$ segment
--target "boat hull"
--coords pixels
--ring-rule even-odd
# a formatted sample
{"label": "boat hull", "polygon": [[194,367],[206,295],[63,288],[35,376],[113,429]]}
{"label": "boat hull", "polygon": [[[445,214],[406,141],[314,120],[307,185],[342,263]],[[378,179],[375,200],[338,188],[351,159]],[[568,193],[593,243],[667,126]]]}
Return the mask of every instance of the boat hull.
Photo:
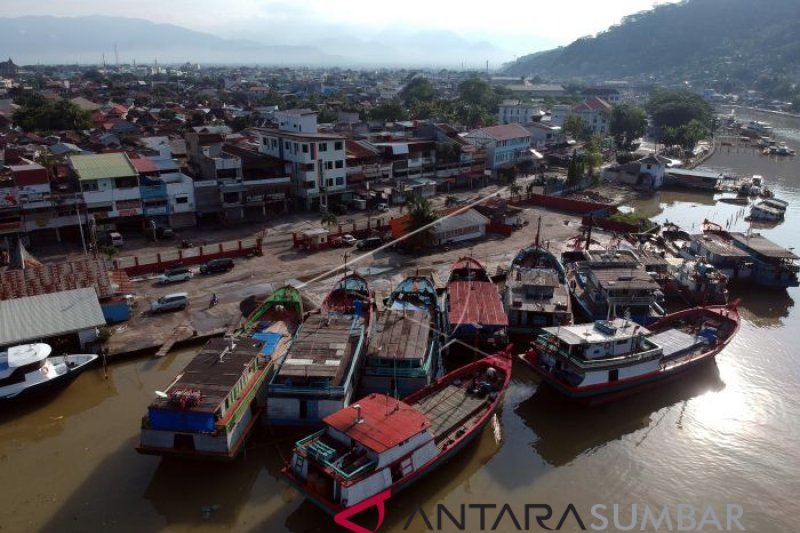
{"label": "boat hull", "polygon": [[673,325],[694,319],[714,319],[728,322],[730,330],[726,336],[707,350],[699,353],[662,359],[657,370],[626,379],[581,387],[572,385],[561,379],[545,365],[540,363],[540,354],[535,347],[519,356],[520,360],[542,378],[545,383],[569,398],[590,405],[600,404],[626,397],[678,378],[699,366],[714,360],[715,356],[726,347],[738,331],[740,323],[738,312],[739,299],[729,304],[722,306],[697,307],[670,314],[653,323],[649,329],[655,334],[669,330]]}
{"label": "boat hull", "polygon": [[[0,390],[0,402],[5,403],[13,403],[25,399],[29,399],[49,394],[66,386],[100,358],[94,354],[77,354],[70,356],[52,356],[47,359],[52,364],[59,364],[63,362],[67,364],[67,370],[66,372],[37,383],[29,385],[21,389],[12,389],[9,387],[3,387],[10,390],[5,391]],[[79,357],[83,359],[72,366],[69,365],[69,359]]]}

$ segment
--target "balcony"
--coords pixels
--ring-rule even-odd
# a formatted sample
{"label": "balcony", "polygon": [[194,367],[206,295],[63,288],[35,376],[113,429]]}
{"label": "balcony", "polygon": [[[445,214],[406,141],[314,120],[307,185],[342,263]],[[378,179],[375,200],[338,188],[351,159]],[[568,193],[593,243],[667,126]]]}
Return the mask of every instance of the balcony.
{"label": "balcony", "polygon": [[167,197],[167,188],[165,184],[160,185],[140,186],[139,190],[141,199],[145,200],[164,199]]}
{"label": "balcony", "polygon": [[140,200],[141,196],[140,187],[134,187],[130,188],[113,188],[113,198],[115,201],[134,200]]}

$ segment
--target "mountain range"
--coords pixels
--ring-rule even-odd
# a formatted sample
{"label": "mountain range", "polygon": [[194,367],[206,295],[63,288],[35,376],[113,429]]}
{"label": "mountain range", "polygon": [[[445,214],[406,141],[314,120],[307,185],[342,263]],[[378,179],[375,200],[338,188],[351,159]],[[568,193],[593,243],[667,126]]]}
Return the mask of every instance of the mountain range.
{"label": "mountain range", "polygon": [[800,25],[800,2],[793,0],[685,0],[679,3],[660,5],[651,10],[625,17],[620,23],[597,35],[576,40],[570,45],[521,57],[504,68],[505,74],[517,76],[538,76],[560,80],[580,78],[614,79],[624,77],[647,77],[653,79],[678,81],[686,79],[729,80],[733,83],[754,81],[760,76],[790,76],[797,80],[800,63],[800,41],[797,37],[797,29]]}
{"label": "mountain range", "polygon": [[94,64],[115,62],[115,48],[121,62],[151,63],[156,60],[162,63],[202,62],[207,63],[318,66],[455,66],[467,59],[476,67],[476,56],[482,65],[486,59],[497,65],[511,55],[486,42],[470,41],[453,32],[435,31],[419,31],[395,28],[370,36],[358,35],[346,28],[340,28],[315,39],[305,39],[302,44],[276,44],[268,40],[288,42],[277,38],[275,28],[265,28],[263,32],[241,32],[250,39],[230,39],[169,24],[161,24],[137,18],[100,16],[61,17],[47,16],[26,16],[22,17],[0,17],[0,57],[10,57],[18,64]]}

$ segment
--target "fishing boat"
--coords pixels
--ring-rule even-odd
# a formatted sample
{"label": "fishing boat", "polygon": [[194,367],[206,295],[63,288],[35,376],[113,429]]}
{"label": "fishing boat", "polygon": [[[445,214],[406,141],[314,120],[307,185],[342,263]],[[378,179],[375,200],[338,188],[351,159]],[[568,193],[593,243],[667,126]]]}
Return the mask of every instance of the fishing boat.
{"label": "fishing boat", "polygon": [[50,345],[42,343],[27,344],[12,346],[5,351],[0,353],[0,401],[19,399],[46,392],[55,388],[63,386],[76,377],[99,357],[95,354],[76,354],[57,356],[51,356],[52,350]]}
{"label": "fishing boat", "polygon": [[277,367],[267,386],[268,401],[265,422],[276,425],[320,425],[324,417],[350,404],[356,388],[370,333],[373,315],[374,297],[365,279],[357,274],[351,273],[342,277],[328,294],[317,312],[308,315],[298,329],[286,354]]}
{"label": "fishing boat", "polygon": [[508,317],[510,333],[530,334],[538,328],[562,324],[570,324],[573,320],[569,290],[566,281],[566,271],[557,257],[540,243],[541,217],[537,226],[536,238],[533,245],[524,248],[514,257],[509,268],[503,295],[503,304]]}
{"label": "fishing boat", "polygon": [[776,222],[784,219],[785,211],[780,209],[775,208],[763,202],[761,202],[752,206],[749,216],[744,220],[753,221]]}
{"label": "fishing boat", "polygon": [[656,280],[647,270],[636,253],[632,250],[610,248],[605,250],[582,250],[582,259],[571,263],[567,275],[570,290],[578,306],[587,319],[593,320],[611,319],[627,311],[635,322],[646,325],[664,316],[665,312],[661,304],[664,294]]}
{"label": "fishing boat", "polygon": [[270,359],[274,362],[279,362],[285,354],[303,318],[303,307],[301,294],[297,288],[290,286],[284,286],[275,291],[250,315],[237,333],[264,342],[262,357]]}
{"label": "fishing boat", "polygon": [[264,384],[273,365],[272,361],[262,356],[264,342],[246,337],[212,338],[163,391],[158,391],[146,414],[142,419],[140,441],[137,451],[144,454],[227,460],[233,460],[239,453],[265,405],[266,393]]}
{"label": "fishing boat", "polygon": [[508,323],[508,319],[498,290],[481,263],[471,257],[462,257],[454,263],[449,276],[444,303],[445,333],[449,338],[477,348],[492,351],[506,344]]}
{"label": "fishing boat", "polygon": [[686,260],[676,270],[674,277],[678,291],[685,301],[693,305],[725,305],[728,300],[728,293],[727,286],[728,278],[712,265],[701,259],[696,260]]}
{"label": "fishing boat", "polygon": [[657,383],[675,379],[705,361],[713,359],[730,341],[739,330],[738,300],[723,306],[696,307],[670,314],[647,327],[638,325],[625,318],[557,328],[547,328],[520,358],[548,384],[570,398],[591,404],[601,403],[623,397],[651,387]]}
{"label": "fishing boat", "polygon": [[325,418],[325,428],[297,442],[290,462],[282,471],[285,478],[309,499],[330,514],[336,514],[388,489],[394,494],[407,487],[450,459],[481,432],[498,408],[510,381],[511,371],[510,346],[504,352],[477,360],[446,375],[401,401],[384,395],[373,394]]}
{"label": "fishing boat", "polygon": [[440,358],[441,316],[435,285],[431,277],[417,273],[404,279],[386,300],[384,309],[376,313],[374,328],[366,353],[366,359],[360,386],[360,394],[381,393],[402,398],[428,385],[437,377],[442,368]]}

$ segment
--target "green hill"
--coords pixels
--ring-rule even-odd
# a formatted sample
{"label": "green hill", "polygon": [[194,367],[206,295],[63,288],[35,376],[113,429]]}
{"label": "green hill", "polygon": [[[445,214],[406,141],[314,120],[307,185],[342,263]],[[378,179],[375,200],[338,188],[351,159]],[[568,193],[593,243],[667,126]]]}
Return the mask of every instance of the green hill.
{"label": "green hill", "polygon": [[593,37],[581,38],[567,46],[522,57],[505,68],[506,74],[520,76],[538,76],[551,79],[599,79],[636,78],[663,81],[703,80],[714,83],[719,90],[726,91],[742,88],[760,88],[772,91],[785,82],[784,92],[792,93],[791,81],[800,80],[800,40],[796,29],[800,26],[800,2],[792,0],[686,0],[682,3],[661,5],[653,9],[625,17],[619,24]]}

